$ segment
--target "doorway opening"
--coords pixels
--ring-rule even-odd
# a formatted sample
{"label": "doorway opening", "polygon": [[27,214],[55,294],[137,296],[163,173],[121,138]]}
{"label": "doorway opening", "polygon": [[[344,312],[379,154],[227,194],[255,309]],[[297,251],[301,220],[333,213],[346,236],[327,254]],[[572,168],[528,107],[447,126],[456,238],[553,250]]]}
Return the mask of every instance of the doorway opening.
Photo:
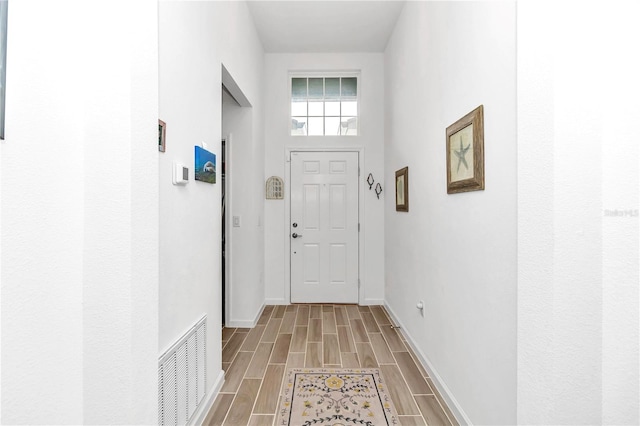
{"label": "doorway opening", "polygon": [[232,302],[233,290],[233,230],[231,220],[234,213],[232,188],[233,174],[233,160],[234,132],[238,137],[238,141],[243,144],[243,136],[247,131],[246,126],[250,127],[252,123],[237,119],[239,111],[252,106],[238,85],[223,65],[222,69],[221,102],[222,127],[221,132],[221,213],[221,284],[221,311],[223,327],[230,324],[234,315]]}
{"label": "doorway opening", "polygon": [[222,326],[229,325],[230,303],[232,276],[232,231],[229,219],[232,211],[231,175],[230,173],[231,151],[233,136],[224,125],[225,121],[225,115],[229,114],[229,109],[240,106],[223,84],[222,89],[222,111],[223,135],[221,141],[221,179],[222,183],[221,192],[221,245],[222,303]]}

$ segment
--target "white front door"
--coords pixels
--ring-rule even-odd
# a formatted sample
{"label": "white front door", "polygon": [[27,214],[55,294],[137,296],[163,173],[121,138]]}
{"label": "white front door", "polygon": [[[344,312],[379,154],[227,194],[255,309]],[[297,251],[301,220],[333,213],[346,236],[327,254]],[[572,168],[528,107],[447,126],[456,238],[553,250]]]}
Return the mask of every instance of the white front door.
{"label": "white front door", "polygon": [[358,264],[359,260],[358,221],[358,152],[291,152],[291,217],[289,230],[291,241],[291,303],[358,303]]}

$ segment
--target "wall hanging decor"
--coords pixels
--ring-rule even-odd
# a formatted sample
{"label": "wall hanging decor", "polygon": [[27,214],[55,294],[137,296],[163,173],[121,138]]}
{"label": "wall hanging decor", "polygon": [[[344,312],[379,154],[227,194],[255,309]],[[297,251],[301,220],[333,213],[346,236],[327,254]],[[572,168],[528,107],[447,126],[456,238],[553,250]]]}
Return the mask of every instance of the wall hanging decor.
{"label": "wall hanging decor", "polygon": [[382,187],[380,183],[377,183],[375,190],[376,195],[379,200],[379,196],[382,192]]}
{"label": "wall hanging decor", "polygon": [[457,121],[446,129],[447,193],[451,194],[455,193],[484,190],[484,144],[483,121],[483,105],[481,105]]}
{"label": "wall hanging decor", "polygon": [[160,152],[165,152],[166,146],[166,124],[163,120],[158,120],[159,132],[158,148]]}
{"label": "wall hanging decor", "polygon": [[371,190],[374,182],[375,182],[373,177],[371,173],[368,176],[366,181],[369,185],[369,189]]}
{"label": "wall hanging decor", "polygon": [[396,211],[404,212],[408,212],[409,210],[408,171],[408,166],[399,170],[395,172],[396,192]]}
{"label": "wall hanging decor", "polygon": [[271,176],[271,177],[267,179],[266,184],[265,193],[266,191],[266,199],[275,199],[277,200],[284,199],[284,186],[283,179],[279,177],[275,176]]}
{"label": "wall hanging decor", "polygon": [[212,184],[216,184],[216,155],[198,146],[195,146],[195,180],[206,182]]}

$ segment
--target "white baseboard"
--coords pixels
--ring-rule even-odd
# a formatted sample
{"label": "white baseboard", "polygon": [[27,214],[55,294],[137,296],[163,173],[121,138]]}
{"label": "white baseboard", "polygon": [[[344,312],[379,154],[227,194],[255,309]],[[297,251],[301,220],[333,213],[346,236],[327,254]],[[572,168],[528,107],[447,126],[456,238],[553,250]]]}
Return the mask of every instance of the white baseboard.
{"label": "white baseboard", "polygon": [[[266,305],[289,305],[289,302],[287,300],[280,298],[273,298],[269,299],[266,299],[265,302]],[[365,299],[364,301],[360,302],[358,303],[363,306],[378,305],[384,305],[384,299]]]}
{"label": "white baseboard", "polygon": [[257,323],[266,305],[267,304],[263,304],[259,310],[257,314],[253,320],[240,320],[230,319],[229,324],[225,324],[225,327],[236,328],[254,328]]}
{"label": "white baseboard", "polygon": [[265,299],[265,304],[268,305],[287,305],[290,303],[289,302],[282,298],[272,298],[268,299]]}
{"label": "white baseboard", "polygon": [[402,333],[413,350],[432,380],[440,394],[451,411],[461,425],[472,425],[471,421],[453,395],[441,377],[437,372],[430,361],[425,355],[422,350],[420,350],[412,336],[408,333],[405,327],[394,312],[386,302],[383,303],[385,307],[395,325],[399,326]]}
{"label": "white baseboard", "polygon": [[205,422],[206,417],[214,403],[215,399],[223,385],[225,381],[225,372],[221,370],[218,375],[212,387],[205,397],[196,411],[193,415],[189,425],[201,425]]}

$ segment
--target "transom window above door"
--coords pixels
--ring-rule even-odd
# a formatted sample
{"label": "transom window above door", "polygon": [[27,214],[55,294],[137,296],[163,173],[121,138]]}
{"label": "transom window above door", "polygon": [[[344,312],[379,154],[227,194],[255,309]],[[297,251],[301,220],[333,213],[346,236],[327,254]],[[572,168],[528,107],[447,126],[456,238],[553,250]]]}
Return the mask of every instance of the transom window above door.
{"label": "transom window above door", "polygon": [[291,80],[291,135],[310,136],[324,136],[341,135],[354,136],[358,134],[358,76],[324,77],[303,77],[293,76]]}

